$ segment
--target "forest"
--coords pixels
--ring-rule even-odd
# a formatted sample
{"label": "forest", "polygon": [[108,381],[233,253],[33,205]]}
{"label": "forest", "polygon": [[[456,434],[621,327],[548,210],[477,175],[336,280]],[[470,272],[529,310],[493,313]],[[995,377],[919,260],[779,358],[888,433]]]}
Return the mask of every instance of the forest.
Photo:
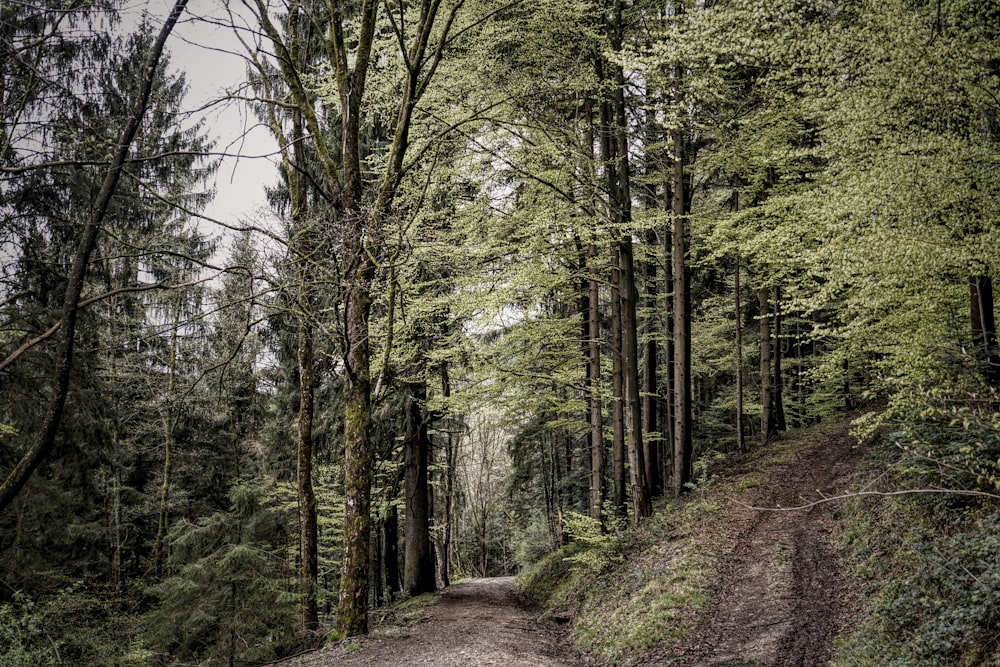
{"label": "forest", "polygon": [[[368,631],[370,611],[472,577],[519,574],[559,547],[643,527],[673,499],[700,493],[709,466],[724,467],[805,427],[849,420],[887,494],[880,515],[856,521],[868,549],[889,559],[847,664],[984,665],[1000,659],[1000,366],[993,281],[1000,278],[1000,3],[992,0],[234,0],[118,3],[114,0],[3,0],[0,17],[0,665],[254,665]],[[269,136],[274,177],[241,194],[267,203],[254,214],[208,214],[225,160],[251,150],[218,139],[220,108]],[[242,72],[207,104],[191,106],[180,31],[198,25],[226,33],[225,45],[203,44],[200,68],[212,68],[212,48],[240,58]]]}

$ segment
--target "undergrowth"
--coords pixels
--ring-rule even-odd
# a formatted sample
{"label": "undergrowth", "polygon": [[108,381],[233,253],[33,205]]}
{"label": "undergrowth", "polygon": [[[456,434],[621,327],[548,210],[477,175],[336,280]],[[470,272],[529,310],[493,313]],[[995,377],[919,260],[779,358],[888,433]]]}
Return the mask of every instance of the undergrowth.
{"label": "undergrowth", "polygon": [[964,667],[1000,665],[1000,511],[995,503],[973,502],[961,497],[921,497],[917,496],[853,503],[846,513],[848,525],[841,538],[851,554],[852,576],[862,586],[866,605],[862,621],[853,632],[841,639],[836,667]]}
{"label": "undergrowth", "polygon": [[[867,606],[862,624],[842,640],[836,666],[923,667],[1000,665],[1000,504],[996,499],[957,494],[918,493],[887,499],[855,501],[845,511],[848,522],[842,537],[851,554],[854,578],[863,586]],[[1000,398],[974,375],[954,373],[918,389],[897,393],[886,412],[870,420],[878,428],[875,468],[888,471],[881,482],[885,490],[933,488],[996,493],[1000,488],[1000,413],[996,409]]]}

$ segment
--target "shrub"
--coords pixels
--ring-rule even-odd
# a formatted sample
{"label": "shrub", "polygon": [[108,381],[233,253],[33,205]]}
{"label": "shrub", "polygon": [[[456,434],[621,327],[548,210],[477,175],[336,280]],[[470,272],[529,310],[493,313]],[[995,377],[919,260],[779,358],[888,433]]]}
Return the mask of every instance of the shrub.
{"label": "shrub", "polygon": [[0,664],[10,667],[33,667],[59,664],[61,660],[59,654],[59,646],[49,637],[44,625],[44,615],[36,609],[35,603],[18,592],[12,602],[0,605]]}

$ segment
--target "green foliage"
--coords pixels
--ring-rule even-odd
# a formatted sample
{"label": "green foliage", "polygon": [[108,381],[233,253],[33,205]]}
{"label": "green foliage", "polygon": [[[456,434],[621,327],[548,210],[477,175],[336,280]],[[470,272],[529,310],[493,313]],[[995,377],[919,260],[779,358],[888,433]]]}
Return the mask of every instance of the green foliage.
{"label": "green foliage", "polygon": [[845,539],[853,549],[856,575],[867,586],[870,599],[867,621],[844,641],[839,665],[872,664],[895,666],[969,665],[994,664],[1000,657],[997,637],[1000,632],[1000,518],[994,501],[962,495],[919,494],[920,488],[996,493],[1000,459],[1000,420],[997,391],[983,384],[980,366],[974,360],[946,357],[925,383],[900,386],[885,411],[861,421],[858,431],[878,443],[879,467],[889,467],[893,486],[916,488],[917,494],[895,501],[866,506],[856,503],[850,512],[851,524]]}
{"label": "green foliage", "polygon": [[939,665],[993,665],[1000,656],[996,639],[1000,626],[1000,566],[995,555],[1000,551],[1000,513],[985,509],[947,510],[948,522],[941,524],[942,508],[927,501],[898,502],[889,509],[870,508],[854,513],[849,543],[854,547],[857,573],[866,584],[869,603],[866,620],[858,630],[843,640],[836,665],[883,665],[887,667],[933,667]]}
{"label": "green foliage", "polygon": [[230,495],[231,509],[193,522],[183,521],[174,526],[170,535],[171,553],[167,564],[173,574],[149,590],[160,602],[144,619],[146,642],[155,650],[159,664],[196,660],[204,664],[224,664],[233,660],[257,662],[276,658],[282,649],[292,644],[296,629],[298,596],[288,557],[287,519],[265,503],[267,497],[259,487],[244,484],[234,487]]}
{"label": "green foliage", "polygon": [[[594,573],[599,573],[613,563],[622,561],[622,556],[619,550],[621,542],[621,522],[616,523],[607,531],[603,531],[601,524],[592,517],[574,512],[569,512],[563,515],[564,529],[572,541],[580,544],[580,550],[567,557],[567,561],[578,565]],[[614,519],[608,520],[614,523]]]}
{"label": "green foliage", "polygon": [[0,663],[9,667],[29,667],[55,665],[60,664],[59,646],[47,632],[45,615],[38,611],[33,601],[18,592],[11,602],[0,605]]}
{"label": "green foliage", "polygon": [[950,363],[943,363],[924,383],[898,386],[886,411],[866,417],[858,423],[859,434],[874,437],[879,428],[887,430],[886,438],[901,451],[893,465],[906,479],[919,486],[956,489],[975,489],[1000,493],[1000,414],[995,407],[1000,404],[1000,393],[983,381],[978,364],[971,359],[959,359]]}

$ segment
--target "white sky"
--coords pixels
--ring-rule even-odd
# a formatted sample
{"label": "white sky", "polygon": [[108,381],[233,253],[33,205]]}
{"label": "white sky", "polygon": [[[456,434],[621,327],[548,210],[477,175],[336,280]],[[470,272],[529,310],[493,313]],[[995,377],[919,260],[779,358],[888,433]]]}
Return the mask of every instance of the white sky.
{"label": "white sky", "polygon": [[[266,215],[265,187],[277,182],[276,157],[252,157],[272,154],[277,148],[267,128],[253,127],[257,120],[249,116],[239,103],[217,104],[192,118],[204,117],[206,134],[216,141],[215,150],[247,156],[239,159],[225,157],[215,175],[216,197],[204,212],[208,216],[232,224],[237,224]],[[243,48],[230,28],[223,26],[228,19],[223,0],[191,0],[167,43],[171,68],[185,73],[189,91],[184,103],[184,109],[193,111],[226,96],[227,91],[235,91],[245,78],[245,65],[239,54]],[[170,0],[130,0],[122,9],[126,22],[138,21],[144,12],[148,13],[155,29],[161,24],[174,4]],[[209,232],[213,235],[223,234],[224,230],[217,227]]]}

